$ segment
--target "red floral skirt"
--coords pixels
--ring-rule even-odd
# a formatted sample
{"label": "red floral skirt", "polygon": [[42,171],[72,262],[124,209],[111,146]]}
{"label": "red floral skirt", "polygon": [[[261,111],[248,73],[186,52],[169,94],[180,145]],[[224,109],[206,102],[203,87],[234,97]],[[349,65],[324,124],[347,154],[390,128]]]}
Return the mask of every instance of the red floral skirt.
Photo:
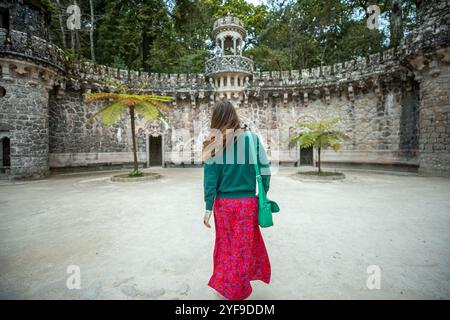
{"label": "red floral skirt", "polygon": [[260,280],[268,284],[270,281],[271,271],[270,262],[268,256],[258,223],[258,201],[256,196],[251,198],[232,198],[215,199],[214,208],[214,214],[216,234],[214,253],[214,271],[208,285],[216,290],[224,297],[231,300],[238,300],[247,298],[253,292],[249,281],[256,280]]}

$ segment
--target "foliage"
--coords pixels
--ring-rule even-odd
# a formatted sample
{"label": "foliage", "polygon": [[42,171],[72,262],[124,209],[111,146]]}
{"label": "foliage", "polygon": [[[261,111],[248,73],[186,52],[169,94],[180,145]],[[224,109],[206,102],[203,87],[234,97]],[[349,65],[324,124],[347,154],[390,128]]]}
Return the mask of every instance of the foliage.
{"label": "foliage", "polygon": [[302,148],[314,147],[318,152],[318,171],[321,172],[321,161],[320,157],[322,149],[331,148],[335,151],[339,151],[342,146],[342,141],[351,139],[350,137],[342,131],[336,129],[334,126],[342,120],[339,118],[333,118],[331,119],[319,120],[308,122],[299,122],[298,125],[301,129],[299,133],[292,135],[289,139],[291,147],[297,144]]}
{"label": "foliage", "polygon": [[134,171],[129,174],[129,176],[142,176],[142,173],[138,170],[137,153],[136,141],[135,122],[135,114],[136,112],[142,115],[145,120],[155,120],[160,118],[164,118],[164,113],[169,110],[165,103],[172,101],[172,97],[156,95],[116,93],[107,93],[102,92],[98,93],[93,93],[85,94],[85,102],[89,104],[99,101],[106,101],[106,105],[104,106],[92,116],[90,120],[97,116],[101,116],[102,122],[107,125],[111,125],[117,121],[125,111],[129,111],[131,123],[132,141],[134,164]]}
{"label": "foliage", "polygon": [[141,171],[137,170],[134,170],[128,174],[128,177],[140,177],[144,175],[145,174]]}
{"label": "foliage", "polygon": [[28,0],[27,2],[34,5],[39,7],[45,10],[47,14],[48,13],[54,13],[55,11],[55,7],[51,0]]}
{"label": "foliage", "polygon": [[145,120],[155,120],[164,117],[164,112],[168,111],[168,106],[164,103],[172,101],[172,97],[155,95],[140,95],[116,93],[90,93],[85,95],[85,102],[89,104],[98,101],[107,101],[108,103],[95,113],[94,113],[92,117],[101,116],[102,122],[106,125],[114,124],[127,109],[132,108],[138,113],[142,115]]}
{"label": "foliage", "polygon": [[[367,7],[375,0],[361,0],[357,1],[345,0],[265,0],[258,6],[242,0],[93,0],[95,10],[95,30],[94,41],[97,63],[125,69],[142,70],[167,73],[203,73],[204,60],[211,57],[214,43],[210,37],[214,20],[225,15],[232,15],[243,20],[248,36],[244,48],[244,55],[253,57],[257,67],[263,71],[297,69],[308,68],[331,64],[382,51],[396,43],[397,39],[391,39],[396,20],[392,19],[391,0],[383,0],[375,1],[380,6],[382,25],[379,30],[369,30],[366,25],[368,16]],[[82,15],[82,29],[76,32],[76,43],[75,52],[79,57],[90,58],[89,38],[90,22],[89,0],[78,0]],[[61,31],[59,16],[64,22],[67,18],[66,8],[74,0],[59,0],[60,4],[57,14],[53,15],[51,31],[52,39],[63,46],[62,35],[66,38],[66,45],[70,46],[73,32],[66,30]],[[405,34],[415,26],[416,20],[415,4],[413,0],[403,0],[401,11],[401,31]]]}

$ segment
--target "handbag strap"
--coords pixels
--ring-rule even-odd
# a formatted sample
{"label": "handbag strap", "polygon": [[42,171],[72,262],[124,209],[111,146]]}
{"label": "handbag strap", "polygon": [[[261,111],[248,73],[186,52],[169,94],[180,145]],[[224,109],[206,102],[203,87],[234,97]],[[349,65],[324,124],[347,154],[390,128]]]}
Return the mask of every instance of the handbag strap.
{"label": "handbag strap", "polygon": [[266,195],[264,187],[262,181],[260,170],[257,159],[257,154],[254,139],[252,133],[246,130],[246,134],[249,138],[249,142],[250,152],[254,166],[256,174],[256,178],[258,185],[258,195],[260,203],[265,203],[266,201]]}

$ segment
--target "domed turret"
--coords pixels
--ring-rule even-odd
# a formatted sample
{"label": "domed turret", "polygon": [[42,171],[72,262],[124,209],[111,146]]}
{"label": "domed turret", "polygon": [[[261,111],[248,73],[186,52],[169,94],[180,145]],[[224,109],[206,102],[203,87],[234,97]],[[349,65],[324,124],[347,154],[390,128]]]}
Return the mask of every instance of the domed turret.
{"label": "domed turret", "polygon": [[231,16],[227,16],[217,20],[214,25],[212,34],[215,40],[216,48],[215,57],[207,61],[205,67],[205,74],[208,76],[216,91],[224,91],[229,92],[238,91],[242,91],[245,85],[251,77],[253,72],[253,62],[252,60],[242,56],[242,46],[246,37],[246,33],[242,21],[237,18]]}
{"label": "domed turret", "polygon": [[242,44],[246,37],[246,32],[243,26],[242,21],[234,17],[228,16],[219,19],[215,22],[212,34],[215,40],[216,46],[220,48],[222,55],[229,53],[236,55],[241,54],[241,48]]}

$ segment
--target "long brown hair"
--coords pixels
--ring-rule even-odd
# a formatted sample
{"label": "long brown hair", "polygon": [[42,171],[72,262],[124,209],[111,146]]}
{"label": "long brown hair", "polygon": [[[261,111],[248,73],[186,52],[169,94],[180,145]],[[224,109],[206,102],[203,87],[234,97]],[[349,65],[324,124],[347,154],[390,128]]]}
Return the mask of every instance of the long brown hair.
{"label": "long brown hair", "polygon": [[241,128],[241,123],[238,115],[235,109],[231,103],[227,99],[217,102],[213,110],[211,121],[211,131],[219,130],[222,134],[223,140],[218,149],[218,144],[215,140],[215,132],[211,132],[204,142],[202,152],[202,159],[205,160],[215,155],[219,151],[225,149],[226,145],[234,140],[236,132]]}

